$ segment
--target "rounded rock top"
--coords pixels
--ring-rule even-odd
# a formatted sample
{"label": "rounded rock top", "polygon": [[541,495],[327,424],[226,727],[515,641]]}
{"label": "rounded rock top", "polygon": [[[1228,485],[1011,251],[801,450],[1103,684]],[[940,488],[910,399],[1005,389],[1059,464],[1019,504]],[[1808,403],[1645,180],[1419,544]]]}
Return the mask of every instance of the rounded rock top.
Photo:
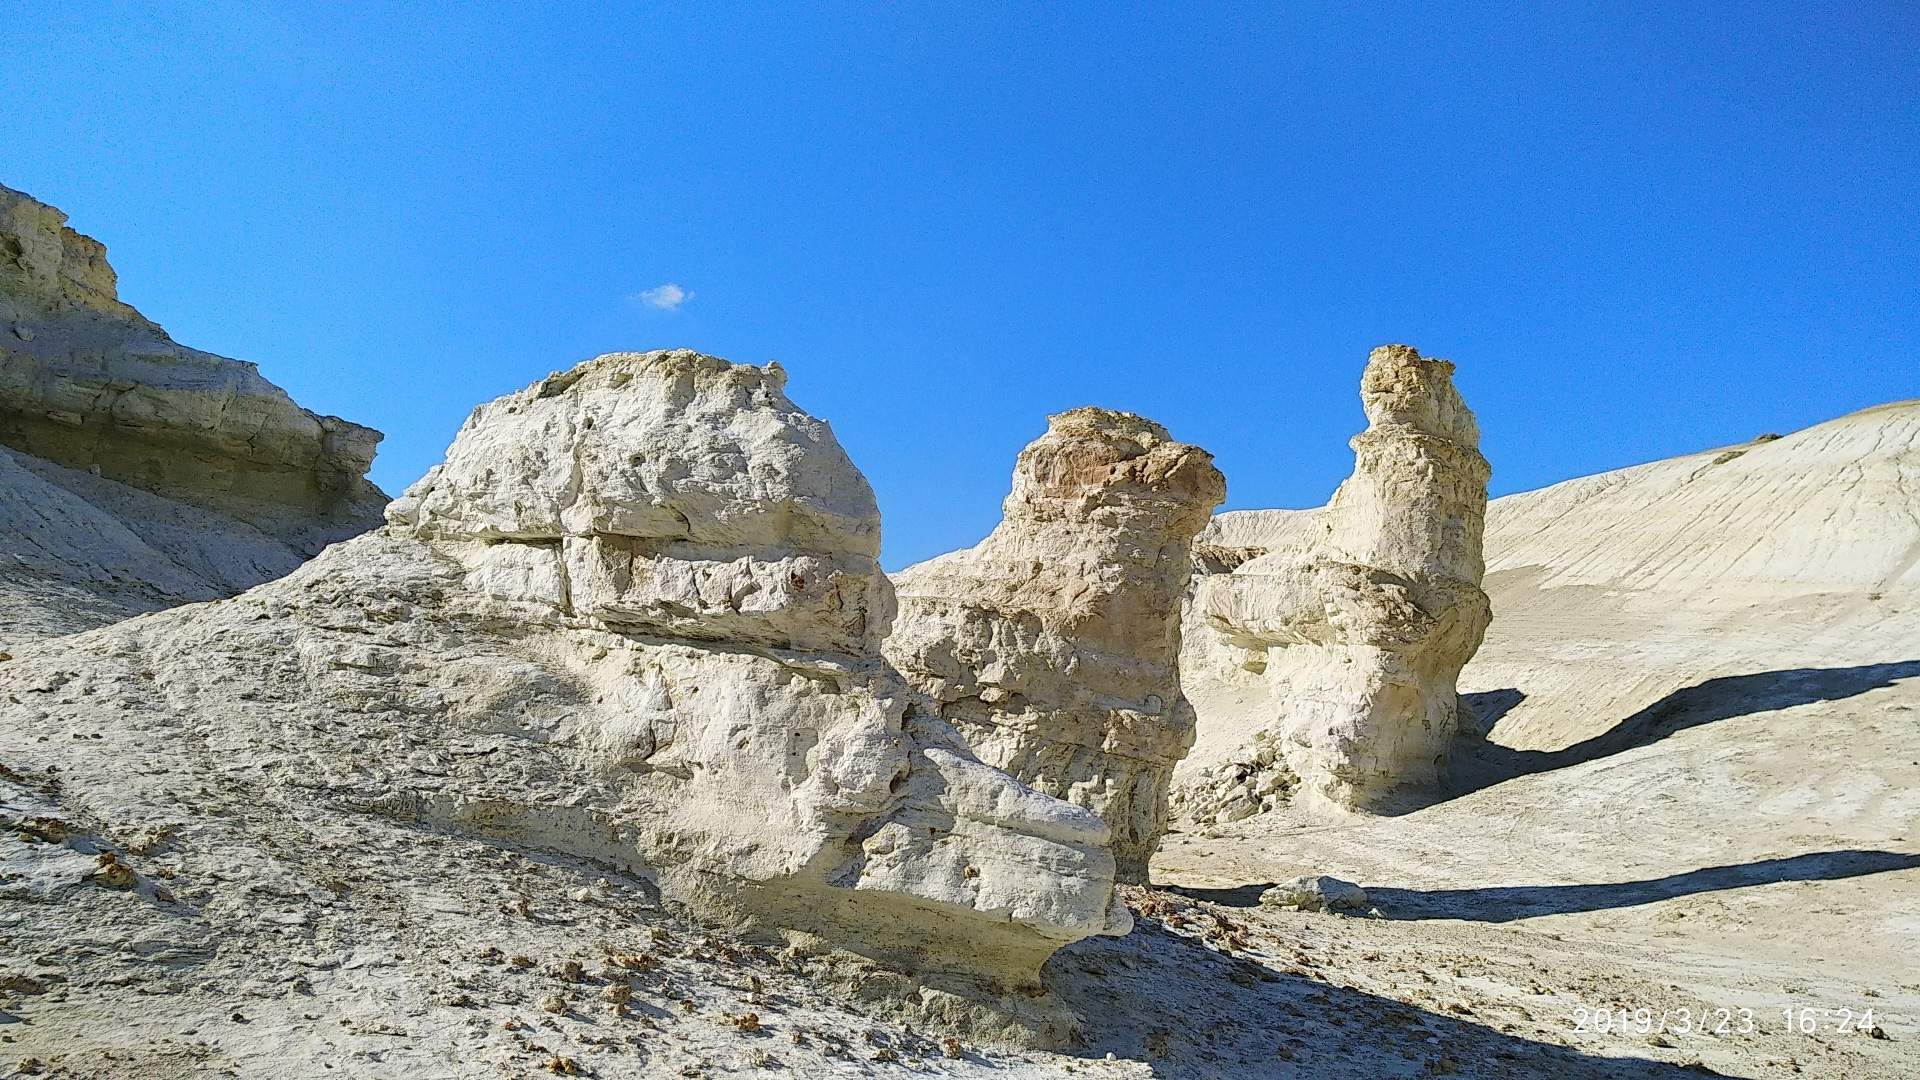
{"label": "rounded rock top", "polygon": [[718,550],[842,553],[877,557],[880,535],[877,503],[870,485],[839,445],[828,423],[805,412],[785,396],[786,371],[774,362],[760,368],[682,349],[603,355],[477,408],[464,425],[442,463],[389,508],[388,520],[440,538],[537,540],[599,534],[692,544]]}

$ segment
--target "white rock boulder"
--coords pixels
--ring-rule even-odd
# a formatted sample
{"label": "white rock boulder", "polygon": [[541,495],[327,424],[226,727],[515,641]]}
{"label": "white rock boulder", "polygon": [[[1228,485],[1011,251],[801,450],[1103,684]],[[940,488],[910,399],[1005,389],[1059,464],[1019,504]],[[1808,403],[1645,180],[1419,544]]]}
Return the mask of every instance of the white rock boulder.
{"label": "white rock boulder", "polygon": [[[379,814],[601,861],[651,881],[668,897],[747,936],[835,947],[889,966],[908,1005],[993,1037],[1061,1043],[1074,1024],[1040,989],[1039,967],[1061,944],[1130,926],[1116,898],[1108,827],[1094,813],[1034,791],[978,761],[950,728],[917,701],[876,650],[892,611],[892,591],[874,559],[879,537],[872,493],[825,427],[785,399],[782,373],[682,351],[605,356],[479,410],[438,470],[390,509],[395,525],[331,548],[288,577],[223,603],[178,609],[31,648],[0,669],[7,690],[85,665],[95,686],[88,712],[157,749],[203,740],[272,750],[243,781],[269,791],[297,784],[314,814]],[[0,726],[24,745],[67,722],[59,713],[0,704]],[[73,801],[116,798],[116,763],[103,759],[95,773],[65,772]],[[186,816],[196,759],[181,750],[184,771],[155,795]]]}

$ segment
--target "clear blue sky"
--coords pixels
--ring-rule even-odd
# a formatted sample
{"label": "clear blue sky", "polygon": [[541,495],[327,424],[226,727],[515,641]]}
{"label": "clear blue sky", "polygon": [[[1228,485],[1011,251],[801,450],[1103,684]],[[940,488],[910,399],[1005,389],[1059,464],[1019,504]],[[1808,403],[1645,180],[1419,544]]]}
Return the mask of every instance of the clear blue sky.
{"label": "clear blue sky", "polygon": [[[889,568],[976,541],[996,522],[1014,456],[1053,412],[1088,403],[1141,412],[1218,455],[1234,507],[1318,505],[1350,469],[1360,367],[1370,346],[1401,341],[1456,361],[1501,493],[1800,426],[1920,390],[1920,11],[1913,3],[1226,5],[325,5],[282,13],[258,4],[15,3],[0,66],[0,181],[68,210],[76,227],[107,242],[126,297],[186,344],[254,361],[305,405],[387,431],[374,479],[395,494],[435,462],[471,406],[602,351],[679,346],[789,367],[791,396],[833,426],[881,496]],[[669,310],[640,297],[670,282],[691,295]]]}

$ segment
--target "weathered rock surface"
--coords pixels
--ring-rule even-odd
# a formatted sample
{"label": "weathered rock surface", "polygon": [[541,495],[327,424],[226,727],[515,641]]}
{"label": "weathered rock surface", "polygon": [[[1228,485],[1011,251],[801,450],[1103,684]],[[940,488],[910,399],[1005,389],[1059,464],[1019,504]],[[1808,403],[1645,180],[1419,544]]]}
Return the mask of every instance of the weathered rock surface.
{"label": "weathered rock surface", "polygon": [[[978,761],[942,719],[923,709],[876,649],[892,613],[892,590],[877,564],[878,522],[871,491],[825,427],[784,397],[784,373],[682,352],[607,355],[477,410],[440,467],[391,506],[392,526],[330,548],[289,576],[225,602],[173,610],[23,650],[0,670],[1,707],[0,727],[31,767],[40,736],[65,738],[81,717],[107,741],[60,773],[68,807],[104,821],[168,815],[200,822],[185,793],[217,776],[267,805],[286,800],[314,822],[371,814],[598,862],[750,937],[822,942],[890,966],[897,974],[871,980],[919,1011],[1001,1037],[1059,1043],[1073,1022],[1039,993],[1039,966],[1062,944],[1130,925],[1115,897],[1108,828],[1094,813],[1033,791]],[[139,762],[178,759],[185,776],[137,777]],[[196,760],[191,748],[217,743],[236,752],[227,762]]]}
{"label": "weathered rock surface", "polygon": [[1307,911],[1351,911],[1364,909],[1369,901],[1366,892],[1355,883],[1324,875],[1303,875],[1277,884],[1261,893],[1259,900],[1262,905],[1294,908]]}
{"label": "weathered rock surface", "polygon": [[181,347],[116,296],[116,278],[99,243],[66,227],[62,212],[0,186],[0,508],[0,647],[87,629],[143,612],[226,596],[287,573],[327,543],[376,527],[384,496],[364,479],[379,433],[301,409],[248,364]]}
{"label": "weathered rock surface", "polygon": [[17,191],[0,187],[0,445],[76,470],[86,471],[245,523],[305,555],[375,525],[386,496],[364,479],[381,435],[370,429],[302,409],[249,364],[184,347],[117,297],[117,281],[102,244],[65,226],[66,215]]}
{"label": "weathered rock surface", "polygon": [[1191,602],[1192,638],[1182,677],[1193,684],[1218,681],[1198,694],[1238,706],[1241,722],[1222,729],[1184,776],[1179,801],[1184,812],[1202,819],[1231,820],[1272,807],[1290,786],[1310,801],[1345,809],[1377,809],[1403,789],[1434,785],[1442,777],[1457,724],[1456,675],[1478,647],[1492,614],[1480,586],[1488,465],[1479,452],[1475,421],[1451,383],[1452,363],[1424,358],[1408,346],[1385,346],[1372,352],[1360,388],[1370,427],[1354,439],[1356,470],[1322,510],[1263,514],[1246,521],[1232,514],[1199,541],[1201,569],[1223,568],[1196,581]]}
{"label": "weathered rock surface", "polygon": [[1165,828],[1167,788],[1173,767],[1193,742],[1194,718],[1179,686],[1180,604],[1191,570],[1190,540],[1225,496],[1225,481],[1204,450],[1173,441],[1162,426],[1130,414],[1084,407],[1051,418],[1048,432],[1020,453],[1002,523],[980,545],[918,564],[894,576],[902,610],[884,647],[888,660],[937,703],[940,716],[960,730],[979,757],[1040,790],[1094,810],[1110,825],[1122,880],[1145,881],[1146,863]]}
{"label": "weathered rock surface", "polygon": [[617,353],[475,410],[447,457],[388,510],[389,519],[426,539],[497,543],[475,566],[475,585],[500,598],[540,600],[622,631],[840,653],[870,654],[893,614],[891,589],[878,567],[879,513],[871,491],[824,423],[800,411],[781,396],[785,375],[776,363],[764,370],[711,359],[645,360]]}

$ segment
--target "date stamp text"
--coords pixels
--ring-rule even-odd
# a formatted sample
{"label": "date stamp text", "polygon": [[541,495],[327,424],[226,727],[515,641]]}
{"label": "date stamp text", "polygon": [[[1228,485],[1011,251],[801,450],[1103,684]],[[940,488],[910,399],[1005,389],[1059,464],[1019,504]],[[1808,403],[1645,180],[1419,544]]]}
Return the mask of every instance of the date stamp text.
{"label": "date stamp text", "polygon": [[1871,1009],[1857,1011],[1850,1008],[1799,1008],[1757,1013],[1751,1008],[1702,1006],[1659,1009],[1643,1007],[1575,1007],[1567,1018],[1575,1033],[1607,1035],[1648,1035],[1661,1034],[1718,1036],[1778,1033],[1831,1036],[1861,1035],[1873,1038],[1885,1038]]}

